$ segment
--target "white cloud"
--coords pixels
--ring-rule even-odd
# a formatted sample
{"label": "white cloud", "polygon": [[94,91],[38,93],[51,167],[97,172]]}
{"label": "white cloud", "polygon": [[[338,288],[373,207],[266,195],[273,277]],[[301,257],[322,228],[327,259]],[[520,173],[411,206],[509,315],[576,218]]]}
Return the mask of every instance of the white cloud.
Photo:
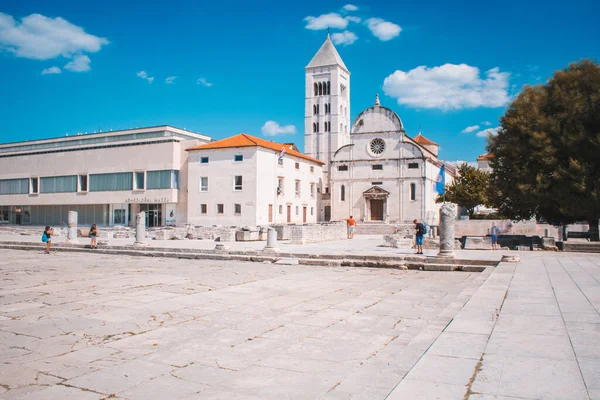
{"label": "white cloud", "polygon": [[353,32],[348,31],[344,31],[340,33],[335,33],[331,35],[331,38],[334,44],[340,44],[345,46],[353,44],[358,38]]}
{"label": "white cloud", "polygon": [[489,121],[484,121],[480,123],[483,125],[486,126],[490,126],[493,124]]}
{"label": "white cloud", "polygon": [[490,128],[477,132],[476,135],[477,137],[481,137],[496,136],[501,128],[502,127],[497,127],[495,128]]}
{"label": "white cloud", "polygon": [[294,125],[281,126],[275,121],[270,120],[270,121],[265,122],[261,130],[264,135],[269,136],[275,136],[281,134],[296,134],[296,129]]}
{"label": "white cloud", "polygon": [[174,76],[170,76],[165,79],[165,83],[168,84],[173,84],[175,79],[178,77]]}
{"label": "white cloud", "polygon": [[61,56],[69,58],[82,52],[98,52],[102,46],[110,43],[107,39],[88,34],[81,27],[74,25],[62,18],[49,18],[39,14],[32,14],[23,18],[20,23],[8,14],[0,13],[0,49],[4,49],[19,57],[43,60],[55,58]]}
{"label": "white cloud", "polygon": [[91,61],[89,57],[85,55],[78,55],[73,58],[73,60],[65,65],[64,68],[70,71],[75,72],[86,72],[91,70],[90,63]]}
{"label": "white cloud", "polygon": [[383,89],[386,94],[397,99],[398,104],[419,108],[437,108],[446,110],[481,107],[501,107],[509,102],[509,96],[507,90],[510,73],[500,72],[498,68],[489,69],[486,73],[486,78],[482,79],[478,68],[463,64],[444,64],[444,65],[431,68],[420,66],[407,72],[398,70],[384,79]]}
{"label": "white cloud", "polygon": [[359,8],[356,6],[352,4],[348,4],[343,7],[343,9],[346,11],[357,11]]}
{"label": "white cloud", "polygon": [[475,125],[473,126],[469,126],[462,130],[461,132],[464,133],[469,133],[474,131],[480,129],[480,127],[479,125]]}
{"label": "white cloud", "polygon": [[374,36],[383,41],[387,41],[399,35],[402,30],[400,26],[390,22],[384,20],[379,18],[369,18],[365,22],[370,30]]}
{"label": "white cloud", "polygon": [[307,22],[306,29],[315,30],[321,30],[329,28],[344,29],[347,27],[349,20],[343,17],[337,13],[330,13],[328,14],[323,14],[317,17],[309,16],[303,19]]}
{"label": "white cloud", "polygon": [[345,18],[349,21],[358,23],[361,22],[361,18],[353,16],[348,16]]}
{"label": "white cloud", "polygon": [[60,68],[56,66],[54,66],[43,70],[41,73],[42,75],[53,74],[59,74],[62,72]]}
{"label": "white cloud", "polygon": [[213,84],[207,81],[206,78],[198,78],[197,83],[207,87],[211,87]]}
{"label": "white cloud", "polygon": [[143,71],[139,71],[136,75],[142,79],[147,80],[150,84],[154,81],[154,77],[149,77],[147,73],[147,72]]}

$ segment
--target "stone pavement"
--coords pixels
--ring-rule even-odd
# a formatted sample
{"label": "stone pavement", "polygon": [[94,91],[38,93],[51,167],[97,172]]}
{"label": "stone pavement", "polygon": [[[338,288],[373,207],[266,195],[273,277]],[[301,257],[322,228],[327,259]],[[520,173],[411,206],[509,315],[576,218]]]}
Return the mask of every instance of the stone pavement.
{"label": "stone pavement", "polygon": [[[278,241],[278,247],[282,252],[293,253],[300,253],[321,255],[328,254],[359,255],[390,256],[405,256],[411,254],[415,254],[416,250],[412,249],[402,249],[387,247],[383,247],[384,240],[382,235],[358,235],[352,240],[341,240],[301,245],[292,244],[288,241]],[[148,239],[148,248],[157,247],[163,248],[184,249],[214,250],[216,242],[209,240],[154,240]],[[503,253],[500,251],[456,250],[457,258],[463,259],[500,260]],[[254,242],[223,242],[233,251],[262,251],[266,244],[264,240]],[[28,236],[0,234],[0,242],[28,242],[38,244],[42,243],[39,236]],[[103,239],[101,241],[108,241],[110,245],[125,246],[133,245],[134,239]],[[430,256],[438,255],[439,249],[425,249],[424,254]],[[53,244],[66,242],[66,236],[53,237]],[[90,244],[90,238],[79,238],[80,244]]]}
{"label": "stone pavement", "polygon": [[383,269],[294,266],[220,261],[124,257],[97,254],[59,253],[48,256],[34,251],[0,250],[0,399],[105,399],[236,399],[385,399],[600,399],[600,255],[523,252],[520,264],[503,264],[480,273],[404,271]]}

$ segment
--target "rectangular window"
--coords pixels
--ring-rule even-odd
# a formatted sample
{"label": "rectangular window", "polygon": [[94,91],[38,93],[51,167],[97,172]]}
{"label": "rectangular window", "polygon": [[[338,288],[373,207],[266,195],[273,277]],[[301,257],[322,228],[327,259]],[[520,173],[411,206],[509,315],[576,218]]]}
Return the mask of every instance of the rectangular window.
{"label": "rectangular window", "polygon": [[296,206],[296,214],[298,217],[299,213],[299,206]]}
{"label": "rectangular window", "polygon": [[312,183],[310,185],[310,193],[311,197],[315,198],[315,185],[316,184]]}
{"label": "rectangular window", "polygon": [[209,162],[209,157],[201,157],[200,162],[202,164],[208,164]]}
{"label": "rectangular window", "polygon": [[200,177],[200,192],[208,192],[209,187],[208,184],[208,177]]}
{"label": "rectangular window", "polygon": [[278,166],[283,166],[283,158],[281,157],[282,158],[278,158]]}
{"label": "rectangular window", "polygon": [[179,171],[175,170],[160,170],[156,171],[146,171],[146,189],[150,190],[157,189],[178,189],[179,187],[178,183]]}
{"label": "rectangular window", "polygon": [[311,174],[314,173],[314,166],[310,166],[310,172]]}
{"label": "rectangular window", "polygon": [[410,186],[410,200],[412,201],[416,201],[416,185],[415,183],[411,183]]}
{"label": "rectangular window", "polygon": [[295,164],[295,169],[298,170],[300,169],[300,165],[297,161]]}
{"label": "rectangular window", "polygon": [[[76,174],[71,176],[44,177],[40,178],[40,193],[56,193],[77,192],[77,178]],[[127,173],[127,174],[131,181],[131,173]]]}
{"label": "rectangular window", "polygon": [[200,213],[204,215],[208,214],[207,213],[207,204],[201,204],[200,207]]}
{"label": "rectangular window", "polygon": [[243,155],[235,155],[234,158],[234,162],[242,162],[243,160]]}
{"label": "rectangular window", "polygon": [[133,181],[131,172],[125,172],[123,173],[93,174],[89,176],[89,191],[93,192],[96,191],[112,191],[133,190]]}
{"label": "rectangular window", "polygon": [[234,215],[241,215],[241,204],[234,204]]}
{"label": "rectangular window", "polygon": [[29,194],[30,184],[28,177],[24,179],[10,179],[0,180],[0,194],[4,195],[9,194]]}
{"label": "rectangular window", "polygon": [[234,191],[242,191],[243,186],[242,185],[242,176],[234,176]]}
{"label": "rectangular window", "polygon": [[297,180],[295,182],[295,195],[296,197],[300,197],[301,193],[301,181]]}
{"label": "rectangular window", "polygon": [[417,163],[408,163],[408,168],[411,169],[417,169],[419,168],[419,164]]}
{"label": "rectangular window", "polygon": [[224,205],[222,204],[217,204],[217,213],[218,215],[222,215],[224,212]]}
{"label": "rectangular window", "polygon": [[372,166],[372,170],[383,170],[383,165],[381,164],[373,164]]}
{"label": "rectangular window", "polygon": [[342,165],[338,166],[338,171],[348,171],[348,166],[346,165]]}
{"label": "rectangular window", "polygon": [[78,191],[81,192],[87,192],[88,190],[88,176],[86,175],[78,175]]}
{"label": "rectangular window", "polygon": [[282,195],[284,192],[284,178],[282,177],[278,177],[278,181],[277,192],[278,195]]}
{"label": "rectangular window", "polygon": [[33,194],[38,194],[39,192],[39,185],[38,187],[39,178],[35,177],[36,178],[30,178],[30,193]]}
{"label": "rectangular window", "polygon": [[116,225],[125,225],[126,223],[126,210],[124,209],[114,209],[113,214],[113,224]]}
{"label": "rectangular window", "polygon": [[145,173],[143,172],[134,172],[134,190],[144,190],[145,188]]}
{"label": "rectangular window", "polygon": [[375,186],[377,185],[381,185],[384,183],[382,182],[371,182],[371,184]]}
{"label": "rectangular window", "polygon": [[281,205],[279,205],[279,211],[278,209],[279,214],[282,214],[283,212],[283,206]]}
{"label": "rectangular window", "polygon": [[310,215],[313,216],[314,214],[314,207],[311,207],[310,211],[311,209],[311,211]]}

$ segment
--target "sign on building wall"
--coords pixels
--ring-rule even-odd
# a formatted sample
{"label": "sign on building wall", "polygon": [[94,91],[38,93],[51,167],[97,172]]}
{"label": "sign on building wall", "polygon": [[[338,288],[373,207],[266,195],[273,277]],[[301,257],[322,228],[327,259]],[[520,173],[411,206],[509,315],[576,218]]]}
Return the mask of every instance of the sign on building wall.
{"label": "sign on building wall", "polygon": [[165,225],[170,226],[175,226],[176,224],[176,204],[167,204],[166,207],[166,212]]}

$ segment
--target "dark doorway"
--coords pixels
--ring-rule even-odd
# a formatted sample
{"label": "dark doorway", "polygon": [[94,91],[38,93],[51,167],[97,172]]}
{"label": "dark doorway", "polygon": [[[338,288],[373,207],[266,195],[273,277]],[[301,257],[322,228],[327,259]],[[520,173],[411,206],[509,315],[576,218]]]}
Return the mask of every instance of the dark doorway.
{"label": "dark doorway", "polygon": [[369,218],[373,221],[383,221],[383,211],[384,201],[382,200],[372,200],[370,201],[371,205],[371,218]]}
{"label": "dark doorway", "polygon": [[324,209],[324,220],[326,221],[330,221],[331,219],[331,206],[325,206]]}

